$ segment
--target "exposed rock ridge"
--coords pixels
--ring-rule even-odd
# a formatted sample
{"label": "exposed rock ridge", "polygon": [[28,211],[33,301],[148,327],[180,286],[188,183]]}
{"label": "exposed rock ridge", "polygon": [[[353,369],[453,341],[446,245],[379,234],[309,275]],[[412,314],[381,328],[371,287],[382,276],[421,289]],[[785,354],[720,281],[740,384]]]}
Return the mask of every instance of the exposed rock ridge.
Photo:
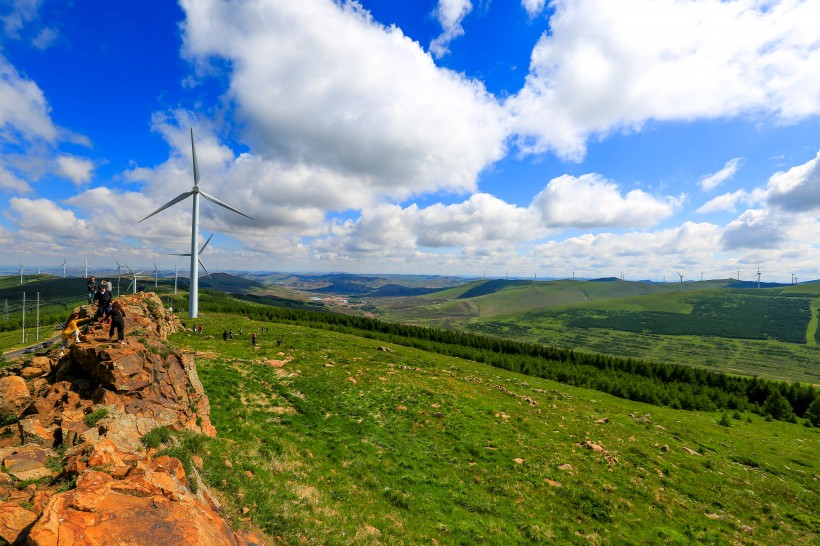
{"label": "exposed rock ridge", "polygon": [[[192,358],[174,351],[166,342],[167,335],[183,329],[179,319],[164,309],[160,299],[153,292],[119,297],[126,312],[126,346],[108,340],[109,324],[92,323],[80,343],[72,345],[61,359],[56,345],[46,356],[37,356],[0,370],[0,542],[35,546],[120,544],[237,545],[262,544],[256,535],[231,530],[197,476],[187,476],[180,461],[145,449],[140,440],[150,430],[163,426],[215,435],[209,416],[210,409]],[[93,316],[94,306],[79,307],[81,317]],[[200,485],[196,494],[192,493],[191,479]]]}

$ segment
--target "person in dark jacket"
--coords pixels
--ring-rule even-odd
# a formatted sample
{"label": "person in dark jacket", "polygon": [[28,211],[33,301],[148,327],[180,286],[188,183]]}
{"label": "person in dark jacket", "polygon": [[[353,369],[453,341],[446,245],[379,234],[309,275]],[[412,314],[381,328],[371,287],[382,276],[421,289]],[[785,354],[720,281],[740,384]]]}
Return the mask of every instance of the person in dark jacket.
{"label": "person in dark jacket", "polygon": [[124,319],[126,314],[120,303],[117,301],[111,305],[109,313],[111,320],[111,325],[109,331],[109,339],[113,336],[115,330],[117,331],[118,337],[117,343],[125,344],[124,333]]}
{"label": "person in dark jacket", "polygon": [[106,282],[104,280],[101,284],[99,289],[94,297],[94,300],[98,307],[94,319],[103,318],[108,314],[112,299],[112,294],[107,288]]}

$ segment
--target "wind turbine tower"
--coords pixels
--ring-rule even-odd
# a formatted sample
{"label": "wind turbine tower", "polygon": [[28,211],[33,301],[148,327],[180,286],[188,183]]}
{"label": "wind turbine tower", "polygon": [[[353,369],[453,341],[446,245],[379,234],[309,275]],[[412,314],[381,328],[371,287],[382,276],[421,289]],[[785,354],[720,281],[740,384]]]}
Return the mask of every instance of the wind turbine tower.
{"label": "wind turbine tower", "polygon": [[758,270],[756,274],[758,280],[757,281],[757,287],[759,290],[760,286],[760,283],[761,273],[758,267]]}
{"label": "wind turbine tower", "polygon": [[198,184],[200,179],[193,135],[193,130],[191,129],[191,138],[194,185],[192,190],[181,194],[138,222],[141,222],[187,198],[193,195],[192,216],[191,250],[189,298],[189,318],[198,318],[198,276],[199,272],[198,241],[199,213],[199,199],[200,195],[204,198],[224,208],[253,220],[253,218],[230,206],[216,198],[200,190]]}
{"label": "wind turbine tower", "polygon": [[66,276],[66,262],[64,258],[64,261],[61,267],[63,268],[63,277],[65,280]]}
{"label": "wind turbine tower", "polygon": [[22,263],[20,263],[20,271],[19,269],[20,277],[20,283],[22,286],[23,282],[23,271],[24,271]]}
{"label": "wind turbine tower", "polygon": [[158,286],[158,272],[156,263],[154,262],[155,285],[155,290]]}
{"label": "wind turbine tower", "polygon": [[678,274],[680,278],[680,291],[684,290],[683,289],[683,280],[684,276],[682,274],[678,273]]}

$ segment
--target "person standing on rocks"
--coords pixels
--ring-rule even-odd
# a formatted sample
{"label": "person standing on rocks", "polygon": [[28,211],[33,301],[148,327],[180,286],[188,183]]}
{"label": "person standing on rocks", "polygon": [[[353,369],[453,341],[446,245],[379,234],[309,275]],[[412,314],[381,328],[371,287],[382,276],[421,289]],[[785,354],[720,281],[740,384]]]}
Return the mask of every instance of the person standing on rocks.
{"label": "person standing on rocks", "polygon": [[98,308],[94,318],[104,319],[109,310],[112,297],[111,292],[107,288],[107,281],[102,281],[99,289],[94,297],[94,301],[96,301]]}
{"label": "person standing on rocks", "polygon": [[67,321],[61,335],[62,341],[61,350],[58,356],[62,357],[63,355],[69,339],[73,336],[75,343],[80,343],[80,334],[79,325],[93,319],[88,318],[80,320],[78,313],[73,312]]}
{"label": "person standing on rocks", "polygon": [[111,325],[109,329],[108,337],[111,338],[115,330],[118,332],[118,338],[117,342],[120,344],[126,344],[124,337],[124,318],[126,314],[118,300],[112,304],[110,309]]}
{"label": "person standing on rocks", "polygon": [[94,298],[97,289],[95,276],[92,275],[87,283],[88,294],[87,295],[89,304],[93,302]]}

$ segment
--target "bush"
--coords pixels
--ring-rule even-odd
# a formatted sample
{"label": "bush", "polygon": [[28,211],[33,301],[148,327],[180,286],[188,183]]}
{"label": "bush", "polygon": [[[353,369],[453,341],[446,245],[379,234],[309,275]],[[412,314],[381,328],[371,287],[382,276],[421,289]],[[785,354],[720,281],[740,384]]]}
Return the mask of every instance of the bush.
{"label": "bush", "polygon": [[84,423],[90,427],[94,427],[98,422],[109,414],[109,410],[103,407],[98,409],[87,415],[83,419]]}
{"label": "bush", "polygon": [[804,416],[809,422],[812,426],[816,427],[820,427],[820,398],[817,398],[810,404],[805,413]]}
{"label": "bush", "polygon": [[763,406],[763,411],[774,419],[786,421],[790,421],[795,418],[793,410],[789,403],[778,390],[774,390],[766,400]]}

